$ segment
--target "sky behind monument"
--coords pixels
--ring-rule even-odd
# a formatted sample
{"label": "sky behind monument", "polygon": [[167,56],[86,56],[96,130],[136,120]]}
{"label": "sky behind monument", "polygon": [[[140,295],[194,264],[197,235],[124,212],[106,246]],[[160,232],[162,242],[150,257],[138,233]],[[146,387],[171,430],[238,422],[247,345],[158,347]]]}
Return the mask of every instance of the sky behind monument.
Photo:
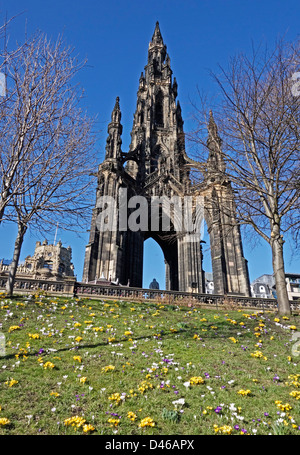
{"label": "sky behind monument", "polygon": [[[55,39],[58,34],[63,34],[66,41],[82,59],[88,57],[88,66],[81,74],[80,83],[86,91],[85,103],[90,115],[98,117],[98,124],[101,131],[98,154],[100,163],[104,157],[107,128],[116,96],[120,97],[123,124],[122,147],[124,152],[128,151],[139,78],[147,62],[148,45],[153,33],[156,21],[159,21],[161,32],[171,60],[171,67],[178,83],[178,98],[181,105],[185,132],[193,130],[191,102],[197,101],[197,88],[213,97],[216,89],[209,75],[209,70],[218,71],[218,64],[225,66],[230,58],[240,52],[250,52],[252,45],[267,44],[272,47],[277,39],[284,36],[288,41],[299,38],[300,24],[300,4],[298,0],[214,0],[159,0],[146,1],[128,0],[87,0],[83,1],[75,0],[0,0],[0,15],[1,23],[7,18],[18,15],[8,28],[9,46],[17,40],[23,41],[25,32],[29,36],[37,30],[45,32],[49,38]],[[271,252],[268,245],[262,242],[255,247],[243,236],[245,257],[249,260],[250,281],[265,273],[272,274]],[[147,287],[154,277],[164,287],[164,265],[161,249],[150,240],[145,243],[145,261],[144,286]],[[82,275],[85,246],[88,241],[88,233],[79,236],[58,230],[57,240],[61,239],[64,245],[72,247],[75,272],[79,281]],[[5,224],[0,229],[0,258],[12,258],[16,227]],[[286,271],[300,273],[300,259],[295,254],[291,245],[288,241],[285,246]],[[21,260],[33,253],[36,240],[44,240],[32,233],[28,233],[22,249]],[[204,248],[204,268],[208,271],[210,267],[208,243]],[[53,243],[55,232],[52,239],[48,236],[48,242]]]}

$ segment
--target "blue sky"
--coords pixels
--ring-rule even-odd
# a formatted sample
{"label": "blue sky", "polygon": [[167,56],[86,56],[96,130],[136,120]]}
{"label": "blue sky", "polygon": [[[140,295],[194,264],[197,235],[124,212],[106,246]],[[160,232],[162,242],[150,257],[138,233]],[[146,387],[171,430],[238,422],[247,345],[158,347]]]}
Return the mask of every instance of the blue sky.
{"label": "blue sky", "polygon": [[[103,158],[107,129],[116,96],[120,96],[123,130],[123,152],[128,150],[139,77],[147,61],[147,50],[157,19],[171,59],[171,66],[178,83],[178,98],[181,103],[186,132],[193,129],[191,100],[197,100],[197,87],[212,96],[215,89],[209,75],[209,70],[217,70],[219,64],[225,66],[229,58],[242,51],[247,53],[253,44],[267,43],[272,47],[276,39],[283,36],[288,40],[294,40],[299,36],[300,24],[300,2],[295,0],[238,0],[191,0],[111,1],[93,0],[0,0],[0,19],[20,14],[9,27],[9,42],[12,46],[14,41],[23,39],[26,28],[28,36],[38,29],[47,33],[48,37],[55,39],[58,34],[63,34],[66,42],[74,48],[79,57],[88,59],[88,67],[82,72],[80,82],[86,93],[85,105],[91,116],[97,116],[102,131],[98,154],[100,163]],[[271,256],[268,245],[260,244],[253,248],[253,243],[244,238],[244,252],[248,262],[251,281],[264,273],[272,273]],[[161,249],[149,240],[145,244],[145,287],[155,277],[163,286],[164,280],[164,267]],[[85,245],[88,241],[88,233],[79,238],[72,234],[59,231],[58,236],[66,246],[71,245],[76,275],[81,280]],[[12,258],[15,226],[3,225],[0,229],[0,258]],[[285,252],[286,270],[300,273],[300,259],[293,255],[293,246],[287,242]],[[36,240],[42,240],[29,231],[23,245],[21,260],[33,253]],[[204,267],[207,271],[210,267],[209,251],[205,251]],[[54,236],[48,239],[49,243],[54,241]]]}

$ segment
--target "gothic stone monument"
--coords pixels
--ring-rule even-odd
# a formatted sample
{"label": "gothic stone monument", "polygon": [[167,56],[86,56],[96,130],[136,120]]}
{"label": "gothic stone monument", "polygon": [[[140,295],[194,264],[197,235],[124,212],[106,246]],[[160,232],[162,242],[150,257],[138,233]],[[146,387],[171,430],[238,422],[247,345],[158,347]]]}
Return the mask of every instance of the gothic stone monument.
{"label": "gothic stone monument", "polygon": [[[160,31],[159,24],[157,23],[148,51],[148,61],[144,71],[140,77],[129,151],[125,154],[121,149],[121,138],[122,130],[120,105],[117,97],[108,128],[105,159],[99,166],[98,173],[97,199],[92,218],[89,242],[86,247],[83,277],[83,282],[91,282],[98,278],[103,277],[108,280],[119,280],[120,284],[136,287],[142,287],[143,266],[143,244],[150,236],[159,244],[164,254],[166,270],[166,289],[193,292],[205,293],[205,281],[202,266],[202,250],[200,241],[190,241],[185,232],[175,236],[174,219],[170,219],[170,230],[152,229],[150,220],[146,229],[132,230],[124,228],[124,219],[115,230],[100,231],[96,222],[99,211],[98,200],[105,195],[116,199],[121,189],[126,190],[127,201],[134,196],[143,196],[148,200],[154,196],[162,196],[183,198],[188,195],[197,193],[204,199],[204,214],[210,238],[212,264],[215,294],[233,294],[250,296],[250,289],[247,262],[244,258],[239,227],[236,221],[233,194],[230,184],[224,177],[225,166],[220,153],[220,139],[212,113],[209,122],[207,143],[210,153],[206,164],[207,170],[204,182],[196,187],[191,183],[190,170],[194,163],[185,153],[185,139],[180,104],[177,100],[177,83],[170,66],[170,59]],[[127,217],[133,212],[128,207]]]}

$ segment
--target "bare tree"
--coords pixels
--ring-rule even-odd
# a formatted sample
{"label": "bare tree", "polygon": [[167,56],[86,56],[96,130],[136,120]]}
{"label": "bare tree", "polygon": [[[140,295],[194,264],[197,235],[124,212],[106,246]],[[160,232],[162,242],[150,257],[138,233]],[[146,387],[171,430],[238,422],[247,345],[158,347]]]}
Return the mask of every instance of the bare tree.
{"label": "bare tree", "polygon": [[43,35],[39,33],[21,48],[16,58],[9,61],[7,65],[8,87],[8,94],[5,117],[6,121],[4,142],[1,146],[1,156],[4,182],[8,182],[9,197],[6,207],[18,225],[18,233],[15,243],[13,259],[10,268],[7,288],[8,294],[12,293],[23,240],[28,227],[43,231],[51,229],[59,219],[61,227],[78,230],[80,223],[84,222],[91,205],[87,192],[92,184],[91,173],[95,165],[94,145],[95,145],[94,123],[79,106],[84,94],[73,81],[85,64],[77,61],[73,54],[73,50],[65,46],[60,37],[54,44]]}
{"label": "bare tree", "polygon": [[0,225],[3,222],[5,210],[9,203],[13,192],[18,190],[13,184],[15,175],[18,165],[22,160],[24,149],[21,153],[13,147],[7,147],[7,140],[10,133],[10,128],[11,126],[8,121],[8,118],[13,101],[12,100],[15,94],[13,89],[7,90],[7,72],[8,66],[12,64],[13,60],[18,57],[18,55],[24,44],[18,44],[8,51],[7,44],[8,39],[7,34],[7,29],[9,24],[15,18],[11,18],[4,23],[0,28],[0,40],[1,44],[0,59],[0,141]]}
{"label": "bare tree", "polygon": [[[254,51],[251,58],[242,54],[231,60],[227,69],[220,68],[220,74],[211,74],[217,84],[220,100],[214,110],[214,117],[218,126],[218,132],[215,127],[215,151],[224,164],[224,174],[231,183],[234,193],[239,223],[249,226],[270,245],[272,252],[272,262],[276,285],[278,306],[280,314],[290,314],[290,307],[286,287],[283,248],[287,232],[294,234],[295,240],[298,234],[300,205],[299,198],[300,128],[300,92],[297,94],[297,79],[295,75],[299,64],[299,43],[292,45],[279,42],[271,53],[261,49]],[[206,100],[201,100],[201,107],[196,109],[197,131],[190,135],[190,139],[201,147],[201,160],[203,164],[209,147],[203,134],[213,117],[206,109]],[[205,177],[207,169],[205,164],[198,166]]]}

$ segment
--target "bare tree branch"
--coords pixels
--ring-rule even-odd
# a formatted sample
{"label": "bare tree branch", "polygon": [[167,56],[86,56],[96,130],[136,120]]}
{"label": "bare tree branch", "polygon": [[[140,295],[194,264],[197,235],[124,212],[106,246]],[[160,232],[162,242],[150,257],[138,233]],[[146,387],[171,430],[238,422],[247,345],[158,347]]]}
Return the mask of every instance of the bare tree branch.
{"label": "bare tree branch", "polygon": [[95,186],[91,174],[96,164],[95,149],[96,134],[95,129],[95,120],[90,119],[80,106],[84,94],[79,86],[72,82],[86,63],[78,61],[73,50],[65,45],[60,36],[54,44],[40,32],[24,44],[12,59],[7,59],[7,87],[8,95],[1,106],[0,130],[1,130],[0,161],[2,193],[0,211],[2,218],[6,209],[18,225],[18,234],[15,245],[14,259],[11,265],[8,283],[8,292],[12,293],[15,275],[24,236],[28,228],[37,229],[44,232],[53,228],[59,219],[61,228],[77,231],[84,228],[94,201],[89,191]]}
{"label": "bare tree branch", "polygon": [[[218,130],[222,140],[216,140],[215,144],[226,168],[224,175],[231,183],[234,192],[239,223],[251,226],[257,234],[270,244],[272,250],[273,264],[279,308],[282,313],[290,313],[286,289],[283,256],[283,234],[290,232],[294,235],[295,241],[299,239],[300,216],[299,188],[300,146],[300,96],[293,93],[293,75],[299,66],[299,42],[292,45],[279,41],[273,51],[254,50],[251,57],[241,54],[230,61],[227,69],[220,68],[220,74],[212,74],[220,93],[221,101],[214,109],[214,118],[217,119]],[[208,124],[207,105],[200,98],[201,107],[195,109],[196,131],[190,134],[190,140],[200,146],[198,159],[201,163],[199,167],[205,181],[207,170],[204,164],[210,151],[205,134]]]}

